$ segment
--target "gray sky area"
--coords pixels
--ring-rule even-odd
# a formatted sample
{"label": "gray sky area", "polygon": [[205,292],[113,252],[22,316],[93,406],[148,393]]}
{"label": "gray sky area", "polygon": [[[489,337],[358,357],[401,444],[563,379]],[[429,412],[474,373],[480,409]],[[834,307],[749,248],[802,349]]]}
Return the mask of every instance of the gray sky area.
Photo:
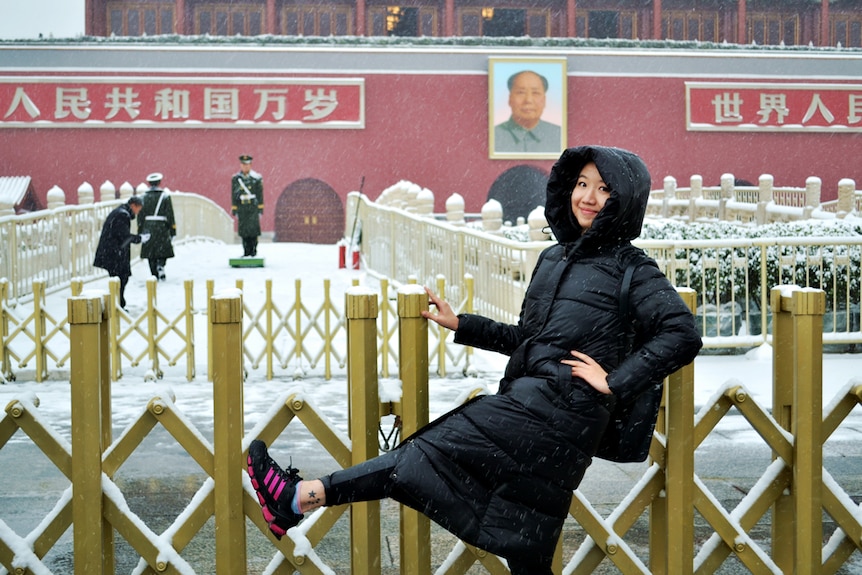
{"label": "gray sky area", "polygon": [[72,38],[84,34],[84,0],[0,0],[0,39],[29,39],[38,38],[41,33],[44,38]]}

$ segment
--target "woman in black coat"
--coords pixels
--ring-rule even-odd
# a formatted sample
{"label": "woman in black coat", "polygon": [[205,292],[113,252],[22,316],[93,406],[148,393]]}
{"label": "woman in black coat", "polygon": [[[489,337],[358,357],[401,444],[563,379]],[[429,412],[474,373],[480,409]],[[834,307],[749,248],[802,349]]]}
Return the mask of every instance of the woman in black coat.
{"label": "woman in black coat", "polygon": [[142,199],[138,196],[131,196],[127,202],[114,209],[105,219],[97,248],[93,265],[106,270],[110,277],[118,277],[120,281],[120,305],[124,310],[127,304],[124,295],[125,288],[131,275],[130,256],[130,244],[139,243],[149,238],[149,234],[131,234],[131,221],[142,210]]}
{"label": "woman in black coat", "polygon": [[[609,453],[635,453],[623,460],[645,459],[664,377],[695,359],[702,344],[690,312],[657,265],[629,243],[640,234],[650,189],[650,176],[641,158],[626,150],[591,146],[567,149],[552,169],[547,188],[545,212],[558,243],[542,252],[525,297],[517,326],[470,314],[455,315],[449,305],[427,290],[437,313],[424,312],[425,317],[455,331],[455,342],[511,355],[497,394],[479,397],[432,422],[387,454],[316,480],[302,482],[293,468],[283,470],[268,455],[264,443],[254,440],[249,449],[248,470],[270,528],[278,537],[302,518],[302,514],[317,507],[390,497],[420,511],[468,543],[506,558],[513,575],[550,575],[552,558],[573,495],[592,459],[602,449]],[[629,329],[619,315],[621,284],[628,268],[632,269],[628,289]],[[648,414],[643,422],[621,422],[623,440],[617,422],[620,412],[635,407]],[[627,331],[634,331],[635,349],[626,349]],[[603,445],[610,440],[635,445]]]}

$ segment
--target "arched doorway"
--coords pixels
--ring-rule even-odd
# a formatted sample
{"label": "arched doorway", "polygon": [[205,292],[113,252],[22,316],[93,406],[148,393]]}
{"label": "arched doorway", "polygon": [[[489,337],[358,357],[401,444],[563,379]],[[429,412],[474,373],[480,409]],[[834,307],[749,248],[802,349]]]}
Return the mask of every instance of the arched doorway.
{"label": "arched doorway", "polygon": [[325,244],[335,243],[343,236],[344,220],[344,205],[335,191],[323,181],[312,178],[305,178],[294,182],[287,186],[279,197],[276,204],[274,242],[295,242]]}
{"label": "arched doorway", "polygon": [[527,218],[530,212],[538,206],[544,206],[548,176],[545,172],[531,166],[521,165],[509,169],[502,173],[493,183],[488,193],[487,200],[496,199],[503,207],[503,220],[515,223],[518,217]]}

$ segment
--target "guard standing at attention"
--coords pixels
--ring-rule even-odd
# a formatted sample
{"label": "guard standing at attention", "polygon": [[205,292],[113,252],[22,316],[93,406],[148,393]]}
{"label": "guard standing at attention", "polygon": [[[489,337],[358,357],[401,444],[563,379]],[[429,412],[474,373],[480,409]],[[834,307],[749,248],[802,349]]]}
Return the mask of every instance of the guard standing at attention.
{"label": "guard standing at attention", "polygon": [[231,213],[238,218],[238,234],[242,239],[244,253],[242,257],[256,257],[258,240],[261,233],[260,221],[264,208],[264,200],[262,175],[252,170],[251,166],[253,158],[249,155],[241,155],[239,159],[240,163],[240,171],[232,177],[232,197]]}
{"label": "guard standing at attention", "polygon": [[143,233],[151,233],[151,240],[142,245],[140,257],[148,260],[151,274],[161,280],[166,280],[165,269],[166,259],[174,257],[172,239],[176,234],[176,223],[169,193],[161,187],[162,173],[152,173],[146,177],[149,188],[143,198],[143,206],[137,216],[138,222],[138,229]]}

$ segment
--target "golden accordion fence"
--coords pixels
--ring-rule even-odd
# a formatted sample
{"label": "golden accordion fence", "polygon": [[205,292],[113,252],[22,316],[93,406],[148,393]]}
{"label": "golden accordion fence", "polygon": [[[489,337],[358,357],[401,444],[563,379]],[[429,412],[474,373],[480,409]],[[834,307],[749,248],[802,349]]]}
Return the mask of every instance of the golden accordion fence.
{"label": "golden accordion fence", "polygon": [[[299,392],[287,396],[245,437],[242,423],[243,373],[244,305],[239,291],[209,297],[207,310],[215,424],[211,445],[176,407],[172,397],[156,396],[118,438],[111,437],[110,295],[80,295],[69,298],[66,329],[71,342],[72,438],[69,442],[36,415],[37,403],[30,394],[9,403],[0,422],[0,449],[19,431],[24,432],[69,480],[72,487],[40,524],[25,537],[0,529],[0,562],[10,573],[48,573],[41,560],[68,528],[73,530],[75,574],[113,573],[114,531],[131,544],[144,560],[144,573],[195,573],[181,552],[212,516],[218,526],[213,543],[217,575],[247,573],[246,520],[268,534],[244,470],[246,447],[256,436],[271,444],[296,419],[344,467],[378,454],[377,427],[382,414],[397,413],[407,435],[428,422],[429,328],[420,312],[428,307],[427,298],[418,285],[400,288],[397,301],[399,375],[404,390],[399,401],[381,403],[378,387],[379,298],[373,291],[358,287],[346,294],[343,325],[350,352],[348,364],[350,439],[346,442]],[[862,400],[862,385],[849,386],[822,411],[822,324],[826,298],[822,291],[787,287],[771,291],[770,303],[774,314],[774,348],[773,417],[739,386],[729,386],[695,415],[692,364],[669,377],[646,472],[613,512],[605,518],[576,490],[569,511],[589,536],[564,566],[561,546],[554,564],[554,573],[589,573],[607,559],[623,573],[714,573],[731,553],[752,573],[835,573],[862,544],[862,524],[857,506],[823,466],[823,444]],[[162,534],[156,534],[129,510],[113,476],[156,425],[163,425],[208,475],[187,509]],[[772,451],[773,459],[748,496],[733,510],[725,510],[694,471],[696,449],[733,407],[741,413]],[[268,535],[276,552],[267,572],[315,574],[331,573],[314,549],[347,507],[319,509],[279,542]],[[351,574],[362,575],[381,573],[380,504],[371,502],[351,505]],[[401,517],[400,573],[431,574],[428,519],[406,508]],[[440,575],[464,574],[477,562],[491,573],[507,574],[502,560],[457,542]],[[630,528],[643,514],[649,514],[650,530],[648,567],[625,539]],[[695,554],[694,513],[704,518],[714,532]],[[768,542],[759,541],[748,532],[768,511],[773,515]],[[823,511],[839,525],[824,548]],[[691,308],[696,300],[691,290],[680,290]]]}
{"label": "golden accordion fence", "polygon": [[[308,368],[322,367],[324,377],[330,380],[334,371],[343,370],[347,361],[347,348],[344,337],[345,324],[344,303],[333,298],[329,280],[322,280],[323,301],[316,309],[311,307],[321,299],[315,293],[314,304],[302,296],[302,280],[295,280],[295,298],[282,308],[273,295],[273,281],[266,279],[265,296],[258,308],[244,300],[243,358],[250,369],[265,368],[267,380],[279,373],[301,378]],[[140,313],[131,314],[118,307],[119,280],[112,277],[109,281],[111,311],[108,329],[111,377],[115,382],[123,376],[123,366],[146,366],[148,378],[162,378],[166,366],[185,366],[185,376],[190,381],[196,377],[196,340],[208,348],[206,377],[212,379],[212,332],[206,323],[206,315],[194,306],[194,281],[186,280],[183,286],[183,305],[170,307],[157,305],[158,283],[155,278],[148,278],[145,305]],[[47,281],[33,281],[31,304],[13,301],[9,296],[10,288],[8,280],[0,279],[0,382],[16,379],[16,370],[33,365],[35,381],[42,382],[68,362],[71,344],[68,317],[47,307]],[[398,349],[391,344],[398,338],[397,313],[389,298],[390,284],[385,278],[380,283],[379,369],[382,377],[388,377],[393,366],[398,364]],[[458,366],[465,372],[470,369],[472,349],[452,344],[447,329],[429,326],[429,336],[434,343],[428,356],[440,376],[445,376],[448,366]],[[452,302],[453,308],[466,312],[472,311],[472,281],[468,281],[467,297]],[[77,296],[83,292],[84,282],[75,279],[70,285],[70,295]],[[446,280],[441,277],[436,280],[436,293],[448,296]],[[215,295],[214,280],[206,280],[207,301]],[[237,280],[235,286],[242,291],[245,282]]]}

